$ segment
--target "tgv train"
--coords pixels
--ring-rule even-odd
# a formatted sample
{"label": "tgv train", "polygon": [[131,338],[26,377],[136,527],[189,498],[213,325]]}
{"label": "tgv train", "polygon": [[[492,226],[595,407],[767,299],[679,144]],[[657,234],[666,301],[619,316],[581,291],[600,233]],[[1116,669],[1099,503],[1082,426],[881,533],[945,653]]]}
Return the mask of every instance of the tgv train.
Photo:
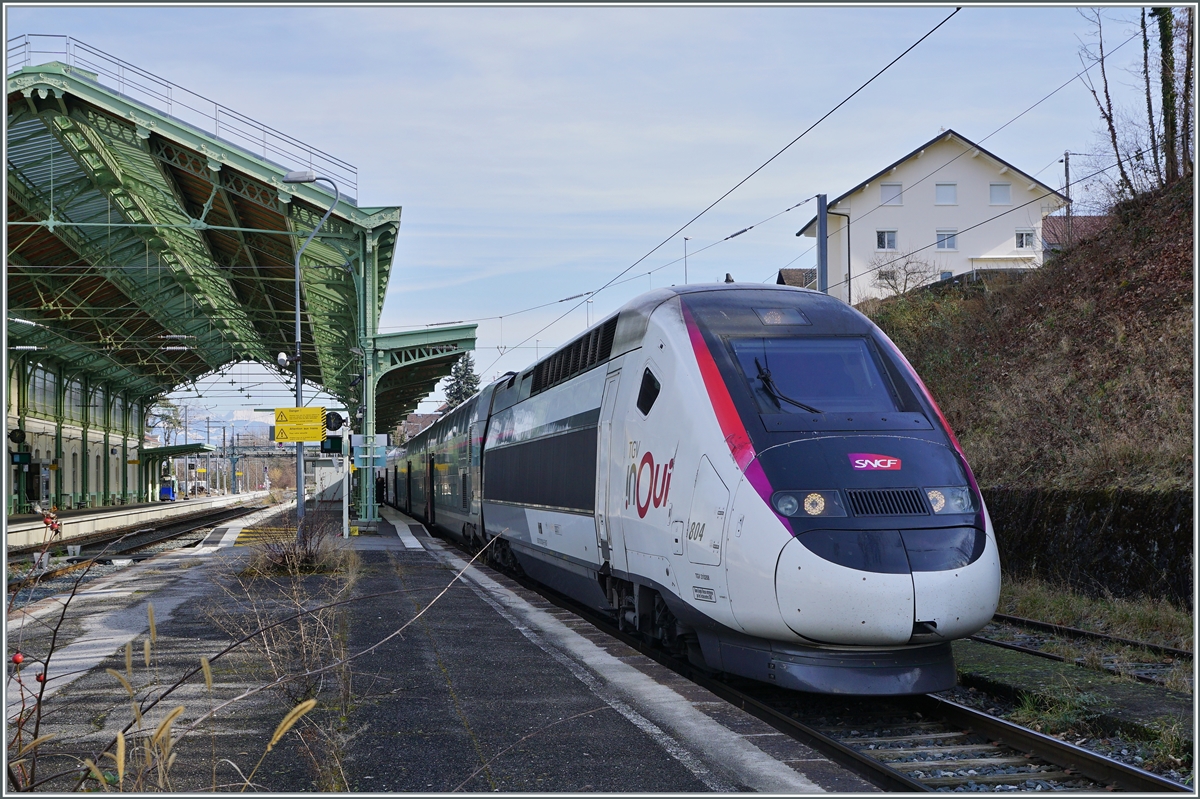
{"label": "tgv train", "polygon": [[611,613],[624,626],[706,667],[804,691],[856,694],[907,694],[947,689],[957,681],[949,641],[972,634],[988,623],[998,604],[1000,572],[996,538],[974,477],[951,430],[917,374],[888,337],[857,310],[826,295],[802,289],[719,284],[655,290],[640,297],[526,370],[499,378],[388,457],[386,501],[474,548],[489,545],[488,556],[592,608]]}

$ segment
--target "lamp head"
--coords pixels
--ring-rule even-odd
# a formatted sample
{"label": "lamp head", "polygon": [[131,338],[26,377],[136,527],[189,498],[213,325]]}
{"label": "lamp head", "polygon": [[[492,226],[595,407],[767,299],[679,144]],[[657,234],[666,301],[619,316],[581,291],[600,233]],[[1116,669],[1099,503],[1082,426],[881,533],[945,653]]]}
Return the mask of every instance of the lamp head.
{"label": "lamp head", "polygon": [[310,183],[316,181],[316,174],[311,170],[297,170],[286,173],[283,179],[283,183]]}
{"label": "lamp head", "polygon": [[286,353],[280,352],[277,356],[276,360],[281,368],[287,368],[289,361],[289,359]]}

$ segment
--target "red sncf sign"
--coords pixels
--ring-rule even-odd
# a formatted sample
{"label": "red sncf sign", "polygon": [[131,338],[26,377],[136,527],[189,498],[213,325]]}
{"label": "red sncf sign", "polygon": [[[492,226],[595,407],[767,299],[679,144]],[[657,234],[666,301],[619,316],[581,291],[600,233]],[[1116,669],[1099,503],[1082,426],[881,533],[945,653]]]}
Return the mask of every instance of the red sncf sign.
{"label": "red sncf sign", "polygon": [[887,455],[863,453],[848,453],[853,470],[901,470],[901,459]]}

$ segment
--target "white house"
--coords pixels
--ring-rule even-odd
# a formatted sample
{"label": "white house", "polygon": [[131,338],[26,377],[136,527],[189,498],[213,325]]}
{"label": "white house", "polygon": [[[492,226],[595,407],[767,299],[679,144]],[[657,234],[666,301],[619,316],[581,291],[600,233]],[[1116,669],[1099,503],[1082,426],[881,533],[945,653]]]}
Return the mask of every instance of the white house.
{"label": "white house", "polygon": [[[901,283],[906,262],[925,272],[923,283],[982,269],[1029,269],[1042,264],[1042,218],[1067,204],[1065,196],[949,129],[828,203],[828,233],[829,293],[849,302],[890,293],[873,283],[877,272],[888,269]],[[795,235],[815,238],[817,225],[815,217]]]}

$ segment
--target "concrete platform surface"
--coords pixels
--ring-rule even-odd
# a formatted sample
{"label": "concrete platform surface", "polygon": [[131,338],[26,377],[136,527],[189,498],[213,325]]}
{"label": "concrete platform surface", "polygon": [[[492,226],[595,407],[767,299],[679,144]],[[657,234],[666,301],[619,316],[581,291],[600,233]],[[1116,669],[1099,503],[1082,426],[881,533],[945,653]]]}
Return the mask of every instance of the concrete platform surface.
{"label": "concrete platform surface", "polygon": [[[125,643],[134,651],[131,684],[139,698],[159,695],[205,656],[212,661],[213,688],[198,674],[144,715],[143,727],[151,730],[172,707],[185,707],[172,726],[178,736],[211,707],[219,710],[176,743],[169,787],[173,791],[236,790],[261,756],[280,718],[308,692],[320,702],[263,760],[252,781],[260,791],[332,790],[405,792],[765,792],[795,795],[828,791],[875,791],[859,778],[489,569],[474,566],[411,520],[388,510],[376,534],[350,538],[353,580],[316,574],[295,582],[251,576],[246,570],[255,549],[236,545],[238,528],[217,529],[200,547],[159,556],[89,585],[71,600],[61,625],[62,601],[51,599],[8,617],[9,652],[19,646],[26,655],[20,679],[29,688],[56,623],[60,647],[49,663],[40,734],[57,733],[42,749],[42,776],[96,754],[134,717],[124,688],[106,669],[126,674]],[[286,670],[252,643],[215,657],[238,636],[256,629],[261,619],[287,617],[290,602],[312,608],[332,596],[348,601],[320,617],[329,635],[300,642],[276,636],[274,653],[300,648]],[[10,665],[7,714],[11,731],[22,695]],[[143,661],[150,601],[154,606],[156,635],[149,669]],[[312,670],[307,680],[270,685],[279,674]],[[355,655],[347,667],[337,665],[341,651]],[[64,778],[43,787],[70,787]]]}

